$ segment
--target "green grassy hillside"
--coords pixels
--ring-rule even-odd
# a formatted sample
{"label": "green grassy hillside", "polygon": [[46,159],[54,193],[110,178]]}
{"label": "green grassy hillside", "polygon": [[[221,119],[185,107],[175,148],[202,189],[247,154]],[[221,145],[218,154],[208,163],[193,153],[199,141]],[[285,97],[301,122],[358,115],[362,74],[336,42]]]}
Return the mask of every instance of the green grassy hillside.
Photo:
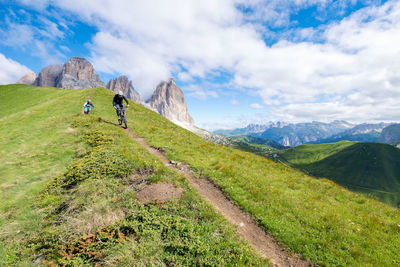
{"label": "green grassy hillside", "polygon": [[[0,189],[2,200],[0,204],[0,266],[30,266],[42,263],[72,266],[91,264],[132,266],[243,265],[269,265],[255,255],[246,243],[239,238],[231,226],[197,195],[182,176],[165,168],[161,162],[136,143],[120,128],[102,121],[96,116],[97,112],[115,113],[108,100],[110,95],[104,97],[102,104],[93,97],[96,107],[91,116],[80,115],[81,107],[90,90],[67,90],[11,85],[0,87],[0,161]],[[136,191],[145,185],[162,182],[170,183],[184,191],[180,201],[171,201],[163,205],[155,203],[143,207],[136,199]]]}
{"label": "green grassy hillside", "polygon": [[[17,113],[25,120],[14,120],[14,115],[6,112],[1,119],[1,148],[4,163],[6,159],[11,164],[2,166],[1,192],[9,198],[8,204],[0,203],[0,257],[7,263],[29,262],[44,254],[54,261],[98,261],[104,264],[130,265],[125,259],[138,262],[143,265],[264,265],[233,232],[230,226],[198,197],[182,177],[165,169],[160,163],[114,126],[97,121],[97,117],[116,122],[115,114],[111,104],[113,93],[105,89],[96,89],[92,99],[96,108],[92,115],[93,119],[77,115],[89,90],[61,90],[42,88],[36,97],[49,93],[48,103],[43,99],[37,101],[28,97],[27,109]],[[232,201],[249,213],[284,246],[322,266],[391,266],[399,262],[400,210],[351,192],[325,179],[316,179],[268,159],[232,148],[212,144],[181,128],[142,106],[134,104],[127,110],[128,126],[152,146],[162,149],[170,160],[187,162],[197,174],[209,176]],[[186,189],[182,199],[164,206],[151,205],[144,207],[136,203],[134,190],[126,190],[132,169],[144,174],[148,168],[152,170],[147,183],[166,181]],[[114,215],[102,223],[100,231],[90,235],[93,230],[80,226],[96,216],[102,218],[106,214]],[[108,166],[109,154],[124,166],[122,174],[101,166]],[[8,134],[15,127],[15,133],[23,139],[14,139],[14,154],[9,154],[5,148],[13,134]],[[13,99],[14,86],[1,86],[1,99]],[[38,88],[20,86],[18,94],[30,93]],[[41,169],[41,174],[35,181],[33,173]],[[75,248],[80,241],[86,244],[80,250]],[[92,252],[87,244],[94,247],[101,255]],[[51,112],[60,114],[49,119]],[[42,145],[48,136],[48,147]],[[27,194],[33,185],[36,190]],[[14,178],[20,182],[13,185]],[[20,169],[25,166],[25,175]],[[10,105],[8,100],[2,106]]]}
{"label": "green grassy hillside", "polygon": [[280,159],[291,166],[305,171],[315,176],[328,178],[352,190],[363,193],[369,194],[378,198],[384,202],[400,208],[400,150],[389,145],[374,143],[340,142],[339,143],[316,145],[304,145],[279,152]]}
{"label": "green grassy hillside", "polygon": [[323,144],[313,145],[302,145],[284,150],[279,152],[280,159],[286,163],[290,163],[293,166],[297,167],[319,161],[338,152],[339,152],[348,147],[355,144],[357,142],[344,141],[336,143]]}
{"label": "green grassy hillside", "polygon": [[260,138],[249,136],[234,136],[232,137],[228,137],[228,138],[231,142],[231,146],[238,149],[245,151],[254,153],[263,156],[269,155],[272,151],[283,149],[285,148],[285,147],[279,144],[274,141],[264,138]]}

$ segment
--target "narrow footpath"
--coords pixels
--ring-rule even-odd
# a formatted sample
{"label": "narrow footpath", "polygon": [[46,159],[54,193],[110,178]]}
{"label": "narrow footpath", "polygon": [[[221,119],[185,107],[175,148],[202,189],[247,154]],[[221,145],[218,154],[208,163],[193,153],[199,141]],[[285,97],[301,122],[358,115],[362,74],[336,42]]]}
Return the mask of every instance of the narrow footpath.
{"label": "narrow footpath", "polygon": [[278,243],[273,237],[268,234],[255,222],[251,216],[243,211],[237,206],[227,199],[223,192],[207,179],[201,178],[196,178],[188,166],[182,168],[178,168],[177,164],[172,162],[160,151],[148,145],[144,139],[137,136],[130,128],[125,130],[131,137],[152,154],[156,156],[169,168],[183,174],[193,187],[197,190],[201,197],[205,199],[232,224],[236,226],[239,234],[251,244],[261,257],[268,258],[274,266],[312,266],[310,262],[302,259],[297,255],[291,255],[283,248]]}

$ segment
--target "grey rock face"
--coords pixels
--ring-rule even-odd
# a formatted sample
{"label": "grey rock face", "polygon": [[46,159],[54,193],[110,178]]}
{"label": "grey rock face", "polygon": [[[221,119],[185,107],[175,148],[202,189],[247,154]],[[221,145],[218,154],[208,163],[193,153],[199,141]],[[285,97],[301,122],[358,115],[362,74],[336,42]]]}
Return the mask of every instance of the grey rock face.
{"label": "grey rock face", "polygon": [[159,114],[170,120],[174,122],[183,123],[193,125],[194,121],[188,112],[186,104],[184,95],[182,91],[175,83],[174,79],[171,79],[167,82],[164,81],[159,84],[151,97],[147,102],[150,106],[152,108],[158,111]]}
{"label": "grey rock face", "polygon": [[56,87],[57,83],[58,80],[62,70],[63,65],[51,65],[42,69],[38,76],[34,82],[34,85],[38,86],[55,87]]}
{"label": "grey rock face", "polygon": [[115,79],[111,79],[108,83],[106,87],[116,93],[121,90],[124,94],[124,96],[132,100],[137,103],[141,103],[142,102],[139,94],[134,88],[131,81],[125,76],[121,76]]}
{"label": "grey rock face", "polygon": [[83,58],[77,57],[72,57],[63,65],[61,73],[57,82],[56,87],[61,88],[81,89],[102,87],[105,88],[105,84],[101,80],[90,62]]}
{"label": "grey rock face", "polygon": [[19,79],[16,83],[17,84],[33,85],[34,82],[36,78],[36,74],[34,72],[30,72],[26,74]]}

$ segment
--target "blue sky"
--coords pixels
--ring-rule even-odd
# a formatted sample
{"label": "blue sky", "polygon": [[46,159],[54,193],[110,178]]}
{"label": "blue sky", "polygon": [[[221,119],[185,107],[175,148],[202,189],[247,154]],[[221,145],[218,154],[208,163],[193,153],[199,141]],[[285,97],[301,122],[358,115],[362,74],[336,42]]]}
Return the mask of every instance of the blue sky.
{"label": "blue sky", "polygon": [[92,62],[103,81],[107,83],[109,79],[121,75],[128,75],[143,98],[148,98],[160,81],[173,77],[185,93],[188,109],[198,126],[208,129],[241,127],[247,124],[281,120],[290,122],[347,120],[353,122],[400,121],[400,81],[400,1],[356,0],[205,0],[201,1],[175,0],[128,1],[124,0],[79,1],[75,0],[28,0],[8,1],[0,0],[0,84],[11,83],[30,70],[38,74],[46,65],[64,63],[70,56],[82,56]]}

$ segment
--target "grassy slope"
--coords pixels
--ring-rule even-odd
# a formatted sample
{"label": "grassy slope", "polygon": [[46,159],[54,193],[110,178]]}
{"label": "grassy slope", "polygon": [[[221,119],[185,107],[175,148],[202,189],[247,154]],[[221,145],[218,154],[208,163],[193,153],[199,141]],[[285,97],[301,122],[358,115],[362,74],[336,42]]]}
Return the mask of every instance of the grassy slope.
{"label": "grassy slope", "polygon": [[[0,122],[1,150],[0,183],[2,201],[0,205],[0,265],[13,265],[30,266],[37,256],[45,255],[46,259],[61,264],[76,265],[93,262],[122,265],[189,265],[197,264],[214,265],[267,265],[266,261],[258,259],[237,236],[227,222],[200,199],[182,176],[168,170],[155,158],[137,144],[123,131],[115,126],[97,121],[94,117],[97,111],[114,114],[114,110],[108,105],[102,105],[94,99],[96,107],[92,116],[77,115],[90,90],[64,90],[11,85],[0,87]],[[172,183],[185,189],[184,195],[180,201],[173,201],[164,206],[151,205],[146,208],[138,204],[135,198],[135,188],[130,184],[140,178],[137,173],[147,173],[146,182],[151,183],[163,181]],[[92,251],[101,252],[101,257],[96,259]],[[82,248],[81,242],[89,244]],[[111,236],[114,231],[119,236]]]}
{"label": "grassy slope", "polygon": [[341,142],[329,144],[309,145],[302,145],[287,149],[279,152],[280,159],[285,163],[290,163],[292,166],[297,167],[319,161],[340,151],[356,143],[356,142],[345,141],[341,141]]}
{"label": "grassy slope", "polygon": [[245,151],[254,153],[263,156],[268,156],[274,151],[285,148],[281,145],[271,140],[263,138],[259,138],[248,136],[235,136],[233,137],[228,137],[231,141],[232,145],[232,147]]}
{"label": "grassy slope", "polygon": [[[300,172],[255,155],[230,148],[211,144],[171,123],[158,115],[138,105],[133,105],[127,112],[129,126],[139,135],[145,137],[150,144],[164,149],[170,159],[187,162],[197,171],[207,175],[217,183],[233,201],[254,215],[261,225],[292,250],[298,252],[322,265],[362,265],[389,266],[399,259],[398,250],[400,246],[400,228],[398,224],[400,220],[400,214],[398,210],[348,191],[327,180],[317,180],[307,176]],[[104,89],[97,89],[93,97],[96,108],[94,114],[109,120],[116,121],[115,115],[111,107],[112,93]]]}
{"label": "grassy slope", "polygon": [[400,203],[400,150],[388,145],[375,143],[339,142],[339,143],[316,145],[305,145],[293,148],[280,152],[281,160],[296,168],[303,170],[315,176],[328,178],[355,191],[372,195],[387,203],[397,207]]}
{"label": "grassy slope", "polygon": [[72,92],[68,90],[63,91],[47,88],[37,88],[33,89],[18,85],[0,87],[0,189],[1,196],[0,209],[0,259],[12,261],[21,256],[17,252],[22,251],[21,244],[31,231],[36,231],[41,221],[41,217],[31,204],[42,189],[45,182],[51,177],[64,172],[67,164],[71,162],[77,147],[72,134],[68,129],[72,114],[79,110],[87,92]]}
{"label": "grassy slope", "polygon": [[[400,245],[400,229],[398,225],[400,220],[400,211],[379,202],[351,192],[327,180],[317,180],[300,172],[255,155],[219,145],[210,144],[193,134],[176,126],[155,113],[135,104],[127,113],[129,126],[139,135],[145,137],[150,144],[164,149],[170,159],[187,162],[197,172],[207,175],[219,185],[231,199],[253,215],[261,225],[292,250],[301,253],[315,262],[324,265],[369,265],[390,266],[394,260],[399,260],[398,249]],[[107,90],[96,90],[95,97],[98,105],[106,105],[110,109],[111,95]],[[114,115],[104,110],[98,110],[101,116],[115,121]]]}

